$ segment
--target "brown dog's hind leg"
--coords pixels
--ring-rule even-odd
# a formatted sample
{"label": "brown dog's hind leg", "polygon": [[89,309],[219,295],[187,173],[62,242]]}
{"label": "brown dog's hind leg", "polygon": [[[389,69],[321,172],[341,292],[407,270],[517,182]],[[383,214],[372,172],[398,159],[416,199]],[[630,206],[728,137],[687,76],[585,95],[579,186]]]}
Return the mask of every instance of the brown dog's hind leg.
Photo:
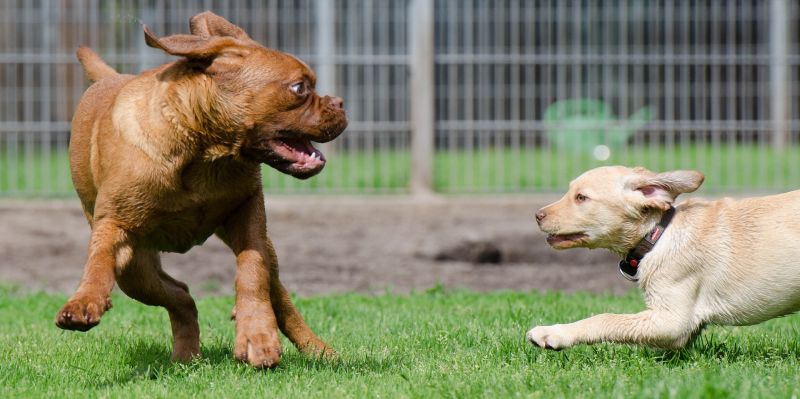
{"label": "brown dog's hind leg", "polygon": [[303,353],[310,356],[330,358],[336,356],[336,351],[313,333],[293,304],[287,291],[278,279],[274,277],[272,291],[272,304],[278,321],[278,325],[283,334]]}
{"label": "brown dog's hind leg", "polygon": [[168,311],[173,335],[173,347],[172,360],[185,362],[200,355],[199,327],[197,317],[197,308],[186,284],[176,280],[162,270],[159,254],[153,250],[141,250],[137,249],[131,261],[117,277],[117,282],[120,288],[130,297],[150,306],[162,306]]}
{"label": "brown dog's hind leg", "polygon": [[[336,352],[316,335],[308,326],[301,315],[292,302],[288,292],[279,279],[277,266],[271,276],[270,283],[271,287],[270,291],[272,304],[277,320],[280,329],[287,338],[304,354],[317,357],[332,357],[336,355]],[[278,265],[277,258],[271,241],[267,238],[266,245],[269,256],[272,260],[271,264]]]}
{"label": "brown dog's hind leg", "polygon": [[94,223],[90,241],[88,257],[79,286],[75,293],[59,311],[55,321],[59,328],[71,330],[86,331],[99,324],[101,316],[111,307],[110,293],[114,284],[115,269],[120,265],[126,264],[133,253],[125,231],[115,225],[113,221],[100,220]]}

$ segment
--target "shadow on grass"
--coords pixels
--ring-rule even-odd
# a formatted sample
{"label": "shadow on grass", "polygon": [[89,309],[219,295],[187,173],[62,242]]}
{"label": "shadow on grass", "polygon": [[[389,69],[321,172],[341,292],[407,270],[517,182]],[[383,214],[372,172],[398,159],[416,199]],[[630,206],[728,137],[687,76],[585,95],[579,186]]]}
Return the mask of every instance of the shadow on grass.
{"label": "shadow on grass", "polygon": [[107,380],[99,387],[123,385],[138,380],[152,380],[179,379],[198,374],[202,369],[204,374],[211,370],[218,370],[219,374],[228,376],[232,373],[245,378],[263,373],[273,373],[279,375],[287,373],[295,373],[299,370],[314,372],[327,372],[341,374],[380,374],[395,368],[398,362],[391,358],[376,358],[363,353],[354,358],[342,356],[332,359],[308,357],[302,354],[292,347],[286,348],[279,365],[273,369],[255,369],[234,359],[230,346],[223,343],[212,343],[201,346],[202,356],[188,363],[175,363],[170,361],[171,348],[158,341],[141,339],[128,344],[126,353],[121,353],[123,368],[127,370],[111,380]]}
{"label": "shadow on grass", "polygon": [[149,340],[137,340],[128,347],[128,352],[124,354],[124,363],[130,370],[127,376],[121,375],[119,383],[140,379],[159,379],[165,371],[180,365],[170,362],[171,350],[160,342]]}
{"label": "shadow on grass", "polygon": [[728,363],[733,363],[755,361],[763,362],[772,360],[782,363],[789,359],[800,359],[800,343],[793,339],[780,339],[777,335],[771,339],[767,336],[756,338],[741,336],[722,338],[715,334],[706,334],[698,337],[681,350],[673,351],[649,349],[646,350],[656,362],[671,366],[680,366],[690,363],[696,363],[706,361],[722,361]]}

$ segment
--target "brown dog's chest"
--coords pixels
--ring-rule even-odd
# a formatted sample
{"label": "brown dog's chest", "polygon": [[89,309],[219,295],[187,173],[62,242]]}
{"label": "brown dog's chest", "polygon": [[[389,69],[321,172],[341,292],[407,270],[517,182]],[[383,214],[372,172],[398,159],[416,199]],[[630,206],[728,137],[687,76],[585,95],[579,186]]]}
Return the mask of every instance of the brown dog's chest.
{"label": "brown dog's chest", "polygon": [[187,203],[177,208],[169,208],[153,209],[145,222],[132,232],[136,237],[137,245],[166,252],[173,252],[184,253],[196,245],[201,245],[224,224],[230,216],[247,197],[228,197],[214,201],[207,201],[199,203]]}
{"label": "brown dog's chest", "polygon": [[[138,203],[124,209],[118,209],[118,215],[131,222],[128,229],[136,238],[138,245],[162,251],[184,253],[194,246],[202,244],[223,225],[237,209],[261,187],[258,169],[234,167],[218,163],[213,165],[205,164],[195,164],[188,167],[181,173],[180,186],[154,195],[153,190],[148,190],[139,198],[130,198]],[[119,198],[115,202],[119,204],[127,201]],[[139,207],[139,212],[128,211]],[[147,210],[141,209],[142,204]]]}
{"label": "brown dog's chest", "polygon": [[221,215],[210,213],[206,207],[199,207],[176,212],[154,212],[153,225],[138,235],[137,240],[141,246],[167,252],[185,253],[194,246],[203,244],[216,230],[223,223],[225,218]]}

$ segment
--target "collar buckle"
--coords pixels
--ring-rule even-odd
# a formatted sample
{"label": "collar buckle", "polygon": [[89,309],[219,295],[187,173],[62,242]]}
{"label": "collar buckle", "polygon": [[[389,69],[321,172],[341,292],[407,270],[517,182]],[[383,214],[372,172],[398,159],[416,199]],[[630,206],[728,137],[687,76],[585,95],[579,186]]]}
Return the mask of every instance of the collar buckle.
{"label": "collar buckle", "polygon": [[637,282],[639,279],[639,275],[638,262],[634,259],[630,259],[630,262],[627,258],[619,262],[619,270],[623,277],[632,282]]}

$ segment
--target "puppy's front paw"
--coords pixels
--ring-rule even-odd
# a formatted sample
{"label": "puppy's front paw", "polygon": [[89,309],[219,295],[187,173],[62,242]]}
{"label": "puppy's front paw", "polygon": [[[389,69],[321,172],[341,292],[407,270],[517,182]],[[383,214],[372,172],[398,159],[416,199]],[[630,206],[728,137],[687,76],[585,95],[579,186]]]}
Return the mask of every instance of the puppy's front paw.
{"label": "puppy's front paw", "polygon": [[574,341],[562,325],[555,325],[551,326],[538,326],[528,331],[526,336],[529,342],[542,348],[558,350],[572,346]]}
{"label": "puppy's front paw", "polygon": [[100,321],[102,315],[112,307],[111,297],[99,298],[82,297],[70,299],[61,309],[57,314],[55,322],[58,327],[69,330],[87,331],[97,325]]}
{"label": "puppy's front paw", "polygon": [[239,361],[246,362],[257,368],[273,368],[278,365],[282,352],[279,337],[276,329],[262,328],[257,330],[250,328],[237,328],[234,350],[234,355]]}

